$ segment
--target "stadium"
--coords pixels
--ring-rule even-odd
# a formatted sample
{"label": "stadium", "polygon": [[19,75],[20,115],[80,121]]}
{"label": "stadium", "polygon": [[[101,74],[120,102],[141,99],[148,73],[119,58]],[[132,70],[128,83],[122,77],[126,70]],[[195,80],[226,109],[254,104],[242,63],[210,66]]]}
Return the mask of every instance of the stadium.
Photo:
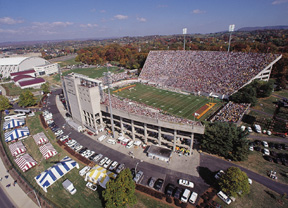
{"label": "stadium", "polygon": [[[150,51],[143,68],[138,79],[132,79],[126,74],[112,74],[109,81],[92,79],[80,74],[69,74],[63,78],[63,88],[67,103],[67,107],[74,120],[97,134],[106,127],[110,129],[116,128],[117,132],[127,135],[134,140],[139,140],[146,144],[154,144],[167,147],[174,151],[178,148],[184,148],[191,154],[195,134],[204,134],[205,127],[200,121],[206,119],[215,113],[221,107],[226,105],[221,99],[227,98],[232,94],[255,79],[268,81],[274,64],[280,59],[281,55],[247,53],[235,52],[201,51]],[[235,110],[237,114],[232,113],[233,122],[237,121],[233,116],[238,116],[248,109],[249,105],[244,104],[239,106],[230,102],[225,109]],[[109,104],[109,96],[105,88],[106,82],[112,82],[111,96]]]}

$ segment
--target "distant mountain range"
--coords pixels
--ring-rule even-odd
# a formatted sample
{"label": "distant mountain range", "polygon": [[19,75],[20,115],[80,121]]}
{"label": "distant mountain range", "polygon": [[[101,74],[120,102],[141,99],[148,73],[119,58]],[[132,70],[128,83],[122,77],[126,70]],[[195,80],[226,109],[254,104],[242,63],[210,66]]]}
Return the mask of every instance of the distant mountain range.
{"label": "distant mountain range", "polygon": [[288,29],[288,26],[286,25],[281,25],[277,26],[272,26],[256,27],[244,27],[237,30],[238,31],[248,31],[263,30],[281,30]]}

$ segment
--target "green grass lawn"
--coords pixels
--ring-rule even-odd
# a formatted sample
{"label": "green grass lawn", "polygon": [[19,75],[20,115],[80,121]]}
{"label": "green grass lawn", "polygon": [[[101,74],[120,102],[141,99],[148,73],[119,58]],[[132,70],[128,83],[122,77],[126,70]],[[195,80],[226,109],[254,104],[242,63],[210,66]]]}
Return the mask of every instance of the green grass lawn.
{"label": "green grass lawn", "polygon": [[63,61],[57,63],[62,67],[69,65],[74,65],[81,64],[81,62],[76,62],[74,57],[73,59],[71,59],[64,61]]}
{"label": "green grass lawn", "polygon": [[254,181],[253,180],[253,184],[251,186],[250,193],[247,195],[241,197],[239,196],[236,197],[236,201],[231,203],[230,205],[225,204],[219,197],[216,197],[216,202],[217,202],[223,206],[221,207],[228,208],[271,208],[271,207],[275,208],[279,208],[288,207],[288,199],[284,200],[284,205],[281,205],[276,201],[281,198],[281,196],[275,192],[258,183]]}
{"label": "green grass lawn", "polygon": [[194,112],[207,103],[212,102],[218,103],[204,115],[198,120],[204,120],[213,113],[222,105],[221,101],[214,99],[212,100],[208,98],[202,96],[186,95],[178,93],[160,89],[154,87],[141,84],[138,82],[134,88],[127,89],[120,92],[111,92],[123,98],[128,98],[135,101],[157,108],[164,110],[173,115],[186,118],[193,120],[194,118]]}
{"label": "green grass lawn", "polygon": [[[107,67],[101,67],[97,68],[78,68],[70,70],[68,70],[62,73],[63,77],[64,76],[68,74],[73,72],[85,75],[89,77],[94,79],[96,78],[103,77],[103,73],[108,71],[107,70]],[[124,69],[119,70],[121,69],[118,67],[109,67],[108,70],[111,72],[115,73],[119,73],[124,72]],[[54,75],[54,80],[58,82],[60,81],[60,79],[59,75]]]}
{"label": "green grass lawn", "polygon": [[10,96],[17,96],[21,94],[22,92],[26,91],[30,90],[28,91],[35,92],[42,90],[40,89],[34,89],[30,88],[26,89],[22,89],[19,87],[18,87],[13,83],[9,83],[5,84],[2,84],[2,85],[5,89],[7,95]]}
{"label": "green grass lawn", "polygon": [[[278,182],[284,183],[288,184],[288,177],[284,175],[288,172],[288,167],[281,164],[277,164],[273,162],[266,161],[263,157],[263,152],[251,151],[248,157],[248,160],[240,162],[233,162],[236,164],[246,168],[261,175],[268,177],[267,175],[267,171],[269,171],[273,170],[277,172]],[[285,153],[288,151],[284,150],[279,151],[275,149],[267,148],[271,151],[273,151],[277,153],[280,152]]]}

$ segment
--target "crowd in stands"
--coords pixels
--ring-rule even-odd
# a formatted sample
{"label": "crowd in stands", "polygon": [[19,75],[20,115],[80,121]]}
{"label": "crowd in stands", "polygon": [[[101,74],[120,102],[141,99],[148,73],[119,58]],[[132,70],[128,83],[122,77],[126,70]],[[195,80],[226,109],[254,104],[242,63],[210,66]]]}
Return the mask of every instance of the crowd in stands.
{"label": "crowd in stands", "polygon": [[[111,79],[112,83],[118,82],[118,81],[130,79],[137,76],[130,75],[126,73],[128,72],[123,72],[121,73],[111,73]],[[101,77],[96,79],[102,81],[103,85],[107,85],[107,79],[105,77]]]}
{"label": "crowd in stands", "polygon": [[246,111],[250,106],[250,104],[242,103],[243,104],[234,103],[230,101],[210,120],[212,121],[231,122],[236,123],[240,120],[241,120],[243,116]]}
{"label": "crowd in stands", "polygon": [[[128,99],[120,99],[114,95],[111,95],[111,104],[113,109],[123,110],[132,114],[134,114],[151,118],[157,119],[163,121],[175,123],[195,125],[202,126],[201,122],[197,122],[183,118],[172,116],[171,115],[162,113],[161,110],[157,109],[153,109],[152,107],[132,101]],[[105,92],[103,95],[104,99],[101,103],[107,105],[109,105],[109,101],[108,96]]]}
{"label": "crowd in stands", "polygon": [[274,54],[244,53],[240,52],[230,52],[229,55],[225,52],[219,51],[150,51],[139,78],[151,82],[164,86],[175,88],[194,93],[204,92],[209,94],[212,93],[217,93],[223,95],[229,95],[236,91],[260,72],[270,63],[280,55]]}

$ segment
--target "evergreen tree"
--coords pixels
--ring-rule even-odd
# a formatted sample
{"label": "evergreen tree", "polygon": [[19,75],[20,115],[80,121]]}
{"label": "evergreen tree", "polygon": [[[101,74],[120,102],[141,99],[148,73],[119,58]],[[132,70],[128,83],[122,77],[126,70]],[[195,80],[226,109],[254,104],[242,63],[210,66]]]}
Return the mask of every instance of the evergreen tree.
{"label": "evergreen tree", "polygon": [[106,203],[105,202],[105,207],[110,208],[126,208],[128,204],[128,206],[133,206],[137,201],[135,194],[135,184],[132,178],[131,171],[127,168],[121,172],[120,173],[115,180],[111,180],[107,183],[106,188],[107,189],[103,191],[103,196]]}

